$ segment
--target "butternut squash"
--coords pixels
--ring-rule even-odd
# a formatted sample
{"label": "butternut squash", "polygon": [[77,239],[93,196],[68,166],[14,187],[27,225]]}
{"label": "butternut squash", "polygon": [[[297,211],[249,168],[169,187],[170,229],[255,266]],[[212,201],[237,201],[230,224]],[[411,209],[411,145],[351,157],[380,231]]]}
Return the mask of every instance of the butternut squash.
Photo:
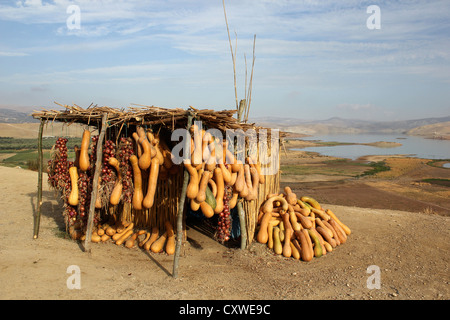
{"label": "butternut squash", "polygon": [[138,164],[138,159],[136,155],[132,155],[128,158],[132,166],[133,172],[133,178],[134,178],[133,182],[134,188],[132,200],[132,205],[135,210],[142,210],[143,195],[142,184],[142,176],[141,171]]}
{"label": "butternut squash", "polygon": [[190,129],[190,132],[192,136],[194,143],[194,148],[191,161],[194,166],[198,166],[197,165],[202,163],[203,158],[202,141],[202,135],[198,125],[197,124],[193,124]]}
{"label": "butternut squash", "polygon": [[210,151],[204,151],[208,153],[208,157],[206,160],[206,170],[211,171],[213,171],[216,167],[217,161],[216,163],[215,147],[215,143],[213,137],[208,144],[208,150]]}
{"label": "butternut squash", "polygon": [[164,157],[162,147],[160,146],[160,142],[159,138],[155,138],[156,144],[154,145],[154,149],[156,153],[155,152],[155,157],[158,158],[160,165],[163,165],[164,163]]}
{"label": "butternut squash", "polygon": [[346,235],[350,235],[351,233],[351,229],[346,225],[339,220],[333,212],[329,209],[325,210],[325,212],[335,221],[339,224],[346,234]]}
{"label": "butternut squash", "polygon": [[150,166],[152,157],[151,156],[151,152],[152,146],[145,134],[144,136],[140,138],[139,143],[141,145],[142,153],[138,160],[139,168],[142,170],[147,170]]}
{"label": "butternut squash", "polygon": [[292,253],[292,257],[297,260],[301,259],[300,258],[300,252],[293,242],[294,241],[290,241],[290,244]]}
{"label": "butternut squash", "polygon": [[224,183],[222,170],[218,167],[214,170],[214,179],[217,186],[216,204],[216,208],[214,209],[214,213],[218,214],[222,212],[224,207],[223,196],[224,198],[224,189],[225,185]]}
{"label": "butternut squash", "polygon": [[158,176],[160,168],[160,164],[158,158],[154,157],[151,161],[150,171],[149,174],[147,192],[145,197],[143,200],[142,204],[144,208],[149,209],[153,206],[154,203],[154,199],[157,186]]}
{"label": "butternut squash", "polygon": [[150,143],[150,154],[151,158],[155,157],[157,154],[157,150],[156,145],[160,144],[159,143],[159,139],[156,138],[151,131],[147,131],[146,134],[147,139]]}
{"label": "butternut squash", "polygon": [[112,235],[116,234],[116,229],[112,226],[108,226],[108,228],[106,228],[105,233],[106,234],[109,236],[114,236]]}
{"label": "butternut squash", "polygon": [[97,243],[101,242],[101,238],[95,231],[93,234],[92,232],[91,238],[91,242]]}
{"label": "butternut squash", "polygon": [[303,229],[295,233],[300,243],[301,249],[301,259],[306,262],[311,261],[314,255],[313,249],[312,247],[310,238],[307,229]]}
{"label": "butternut squash", "polygon": [[133,230],[131,229],[126,231],[115,241],[116,246],[117,245],[121,245],[133,234]]}
{"label": "butternut squash", "polygon": [[290,187],[286,186],[284,189],[286,197],[287,203],[293,206],[297,204],[297,197],[295,193],[293,193]]}
{"label": "butternut squash", "polygon": [[262,173],[261,167],[261,163],[253,158],[254,157],[247,157],[247,162],[253,167],[257,170],[258,176],[258,181],[260,184],[264,184],[265,182],[265,177]]}
{"label": "butternut squash", "polygon": [[273,230],[275,226],[276,222],[274,220],[270,220],[268,224],[268,240],[267,245],[269,249],[273,249],[274,242],[273,235]]}
{"label": "butternut squash", "polygon": [[309,206],[308,206],[303,202],[299,199],[298,198],[297,203],[301,208],[303,210],[297,210],[305,216],[309,216],[311,212],[311,210]]}
{"label": "butternut squash", "polygon": [[322,235],[322,236],[326,242],[328,242],[332,247],[336,247],[336,242],[329,233],[330,232],[332,231],[330,229],[329,232],[323,227],[321,226],[317,226],[316,229],[319,234]]}
{"label": "butternut squash", "polygon": [[265,201],[261,207],[262,212],[267,213],[272,213],[274,207],[274,203],[275,201],[279,201],[283,211],[288,211],[288,204],[286,200],[283,197],[279,196],[273,196]]}
{"label": "butternut squash", "polygon": [[331,217],[322,210],[321,209],[317,209],[313,207],[312,209],[311,207],[311,210],[314,214],[319,216],[321,219],[326,221],[330,220]]}
{"label": "butternut squash", "polygon": [[290,205],[289,212],[290,222],[292,226],[292,228],[296,231],[301,230],[302,226],[300,223],[298,223],[297,217],[292,207]]}
{"label": "butternut squash", "polygon": [[253,200],[256,200],[258,197],[259,176],[258,171],[255,169],[257,168],[250,168],[250,172],[252,180],[252,188]]}
{"label": "butternut squash", "polygon": [[152,228],[151,234],[148,240],[146,241],[144,245],[144,249],[147,251],[149,251],[153,243],[158,239],[159,235],[159,230],[156,226]]}
{"label": "butternut squash", "polygon": [[290,244],[292,235],[293,237],[294,231],[290,222],[290,220],[289,213],[286,212],[282,214],[282,218],[285,229],[284,241],[283,248],[282,252],[284,257],[291,257],[292,253],[291,247]]}
{"label": "butternut squash", "polygon": [[250,166],[247,164],[244,165],[245,180],[246,186],[248,190],[248,194],[245,198],[245,200],[249,201],[254,200],[258,197],[257,196],[254,192],[254,190],[252,182],[252,178],[250,170]]}
{"label": "butternut squash", "polygon": [[126,239],[125,246],[125,247],[130,248],[134,247],[136,240],[138,236],[138,232],[134,232],[136,233],[133,233],[131,237],[127,240]]}
{"label": "butternut squash", "polygon": [[297,214],[296,215],[297,219],[304,228],[308,229],[314,226],[312,222],[309,218],[310,217],[305,217],[305,216],[299,213]]}
{"label": "butternut squash", "polygon": [[327,251],[324,245],[325,240],[324,239],[320,233],[319,234],[317,230],[315,229],[317,228],[313,228],[309,230],[312,230],[314,234],[318,237],[319,242],[322,248],[322,255],[326,255]]}
{"label": "butternut squash", "polygon": [[321,244],[320,243],[318,237],[313,231],[312,229],[308,229],[308,233],[310,238],[314,244],[314,256],[317,257],[321,257],[323,253]]}
{"label": "butternut squash", "polygon": [[238,194],[234,189],[232,196],[232,197],[229,201],[229,206],[230,210],[234,208],[237,204],[239,196],[239,192]]}
{"label": "butternut squash", "polygon": [[325,248],[327,252],[332,252],[333,250],[333,248],[331,244],[326,241],[324,241],[324,243],[323,243]]}
{"label": "butternut squash", "polygon": [[322,221],[323,223],[328,229],[332,231],[333,235],[332,239],[333,239],[337,246],[341,244],[340,239],[334,227],[326,221]]}
{"label": "butternut squash", "polygon": [[[293,248],[293,257],[298,260],[301,258],[301,247],[299,243],[297,238],[294,237],[294,239],[292,239],[291,243],[295,249],[295,251]],[[297,255],[298,252],[298,258],[296,257]]]}
{"label": "butternut squash", "polygon": [[[200,208],[202,212],[206,218],[211,218],[214,214],[214,209],[205,201],[204,201],[200,203]],[[193,201],[192,199],[191,201]]]}
{"label": "butternut squash", "polygon": [[78,175],[78,171],[77,167],[74,166],[69,168],[69,173],[71,184],[71,191],[69,195],[68,200],[69,205],[73,206],[77,206],[79,202],[79,197],[78,180],[79,176]]}
{"label": "butternut squash", "polygon": [[[115,241],[119,240],[126,232],[131,230],[131,232],[134,226],[134,223],[129,223],[126,225],[127,226],[120,229],[118,228],[116,229],[117,231],[116,233],[112,235],[112,240]],[[120,233],[119,231],[120,230]]]}
{"label": "butternut squash", "polygon": [[194,212],[199,210],[200,208],[200,203],[195,200],[197,199],[190,199],[190,207],[193,212],[194,210]]}
{"label": "butternut squash", "polygon": [[321,227],[328,233],[329,237],[333,237],[333,234],[331,230],[324,224],[323,220],[322,220],[319,218],[315,218],[316,226],[316,228],[320,226]]}
{"label": "butternut squash", "polygon": [[346,242],[347,238],[347,236],[345,232],[341,227],[334,219],[331,219],[328,221],[331,226],[335,229],[337,236],[338,236],[341,243],[342,244],[344,244]]}
{"label": "butternut squash", "polygon": [[79,161],[79,167],[81,171],[87,171],[90,165],[90,161],[88,152],[90,141],[90,137],[91,135],[89,130],[85,129],[83,132],[80,150]]}
{"label": "butternut squash", "polygon": [[264,244],[268,242],[268,226],[273,213],[270,212],[266,212],[263,216],[260,223],[259,229],[257,234],[257,238],[256,238],[258,242]]}
{"label": "butternut squash", "polygon": [[219,166],[222,171],[222,174],[224,182],[227,185],[231,185],[232,179],[232,175],[230,171],[226,166],[225,164],[221,163],[220,162]]}
{"label": "butternut squash", "polygon": [[151,245],[150,250],[154,253],[158,253],[162,251],[166,242],[167,238],[167,231],[166,231]]}
{"label": "butternut squash", "polygon": [[151,234],[150,232],[146,232],[145,236],[143,240],[139,242],[138,246],[141,248],[143,247],[145,243],[149,240]]}
{"label": "butternut squash", "polygon": [[302,202],[310,204],[313,208],[321,210],[322,209],[320,204],[319,203],[319,202],[312,198],[307,196],[302,196],[300,199]]}
{"label": "butternut squash", "polygon": [[273,249],[275,254],[280,255],[283,253],[283,247],[280,238],[280,230],[278,227],[274,227],[273,230]]}
{"label": "butternut squash", "polygon": [[239,193],[240,193],[243,191],[245,183],[246,183],[245,178],[244,166],[241,164],[240,163],[237,173],[237,177],[234,186],[235,190]]}
{"label": "butternut squash", "polygon": [[113,189],[110,196],[110,204],[114,206],[115,205],[117,205],[120,201],[122,194],[123,185],[122,182],[122,176],[119,164],[119,161],[114,157],[110,157],[108,163],[115,168],[115,169],[117,173],[117,179]]}
{"label": "butternut squash", "polygon": [[142,153],[142,149],[141,145],[139,141],[139,136],[136,131],[132,133],[132,138],[134,139],[135,143],[135,152],[137,156],[137,157],[141,157]]}
{"label": "butternut squash", "polygon": [[184,165],[190,175],[189,183],[187,187],[187,191],[186,196],[190,199],[195,199],[198,193],[199,189],[199,181],[198,174],[197,170],[193,167],[191,163],[185,161]]}
{"label": "butternut squash", "polygon": [[172,224],[168,221],[166,221],[165,224],[167,235],[167,240],[165,248],[166,253],[169,255],[173,255],[175,251],[175,235]]}
{"label": "butternut squash", "polygon": [[208,185],[208,183],[212,175],[213,174],[209,171],[206,170],[202,173],[199,185],[198,192],[196,197],[196,201],[199,203],[201,203],[205,201],[206,199],[206,189]]}

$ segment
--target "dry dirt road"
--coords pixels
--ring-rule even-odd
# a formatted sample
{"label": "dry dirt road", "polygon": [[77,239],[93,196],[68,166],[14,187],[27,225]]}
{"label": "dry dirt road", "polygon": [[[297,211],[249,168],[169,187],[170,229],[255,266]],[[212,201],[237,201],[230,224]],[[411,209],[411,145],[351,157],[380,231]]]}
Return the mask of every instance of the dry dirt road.
{"label": "dry dirt road", "polygon": [[[128,249],[111,243],[92,244],[92,254],[84,253],[79,243],[58,236],[63,224],[61,210],[52,193],[44,182],[43,212],[39,238],[32,240],[33,220],[37,187],[37,173],[21,169],[0,167],[1,180],[0,215],[0,299],[49,299],[54,300],[67,299],[164,300],[205,299],[220,300],[310,300],[314,299],[337,300],[444,300],[450,299],[449,255],[450,243],[449,239],[450,217],[380,209],[367,209],[322,204],[334,211],[340,219],[353,230],[346,243],[325,256],[305,262],[274,255],[263,245],[254,242],[248,250],[233,249],[227,248],[191,228],[187,231],[188,241],[183,245],[178,279],[172,278],[173,257],[162,254],[150,254],[137,248]],[[81,289],[69,289],[67,283],[70,276],[68,266],[79,266]]]}

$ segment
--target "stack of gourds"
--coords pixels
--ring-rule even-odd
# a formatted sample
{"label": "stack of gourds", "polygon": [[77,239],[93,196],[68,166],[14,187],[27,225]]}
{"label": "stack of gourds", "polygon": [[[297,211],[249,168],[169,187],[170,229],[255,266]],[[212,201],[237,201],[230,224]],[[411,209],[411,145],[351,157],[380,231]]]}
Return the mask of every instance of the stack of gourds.
{"label": "stack of gourds", "polygon": [[207,219],[219,214],[219,224],[216,237],[222,241],[228,241],[231,226],[230,219],[230,210],[236,206],[239,198],[249,201],[258,199],[258,185],[265,183],[265,177],[261,174],[261,164],[252,157],[246,157],[245,162],[238,161],[234,154],[228,149],[228,140],[213,137],[209,132],[199,128],[195,123],[190,129],[191,137],[190,158],[184,160],[184,165],[189,174],[189,181],[186,195],[189,200],[190,208],[194,211],[200,210]]}
{"label": "stack of gourds", "polygon": [[265,201],[261,206],[258,218],[259,229],[256,238],[259,243],[265,244],[277,254],[296,259],[306,261],[310,261],[315,257],[320,257],[332,251],[338,246],[345,243],[351,231],[345,224],[340,221],[330,209],[325,209],[313,198],[306,196],[298,197],[292,191],[290,187],[285,187],[283,193],[279,194],[272,194],[268,195]]}
{"label": "stack of gourds", "polygon": [[[175,251],[175,234],[172,224],[168,221],[165,222],[165,230],[161,233],[158,227],[153,227],[151,233],[144,229],[136,229],[133,222],[118,221],[117,223],[111,225],[107,223],[97,226],[93,232],[90,240],[95,243],[106,242],[110,240],[119,246],[124,246],[128,248],[132,248],[138,246],[146,250],[155,253],[160,253],[164,252],[171,256]],[[84,240],[86,235],[81,235],[80,240]]]}

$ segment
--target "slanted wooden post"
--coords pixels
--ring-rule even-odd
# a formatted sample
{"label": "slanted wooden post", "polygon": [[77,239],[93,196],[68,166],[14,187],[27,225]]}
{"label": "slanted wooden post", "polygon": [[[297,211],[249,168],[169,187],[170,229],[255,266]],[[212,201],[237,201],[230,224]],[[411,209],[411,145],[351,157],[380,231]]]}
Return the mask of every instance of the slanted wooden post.
{"label": "slanted wooden post", "polygon": [[[176,219],[177,225],[176,231],[177,233],[176,240],[176,245],[174,258],[173,269],[173,275],[172,273],[173,278],[178,278],[178,272],[179,258],[181,249],[183,234],[183,215],[187,190],[189,179],[189,175],[188,171],[184,168],[184,176],[182,188],[178,206],[178,210]],[[186,137],[184,151],[184,157],[188,157],[187,152],[190,148],[190,140],[187,135]],[[186,129],[189,133],[189,129],[192,124],[193,114],[189,113],[187,121],[187,127]]]}
{"label": "slanted wooden post", "polygon": [[245,218],[245,212],[243,208],[242,200],[238,200],[237,205],[237,211],[240,223],[241,244],[240,248],[242,249],[242,250],[247,248],[247,230]]}
{"label": "slanted wooden post", "polygon": [[84,251],[90,253],[91,251],[90,244],[91,246],[91,240],[93,225],[93,221],[95,213],[95,199],[97,198],[98,188],[98,182],[101,170],[103,142],[105,134],[107,127],[107,113],[103,113],[102,118],[101,129],[97,143],[97,152],[93,182],[93,189],[92,189],[90,205],[89,209],[88,222],[86,232],[86,236],[84,246]]}
{"label": "slanted wooden post", "polygon": [[40,222],[41,211],[42,201],[42,190],[43,182],[42,184],[43,172],[43,156],[42,143],[43,129],[45,120],[41,118],[38,137],[38,189],[37,202],[37,206],[34,218],[34,231],[33,238],[36,239],[38,238]]}

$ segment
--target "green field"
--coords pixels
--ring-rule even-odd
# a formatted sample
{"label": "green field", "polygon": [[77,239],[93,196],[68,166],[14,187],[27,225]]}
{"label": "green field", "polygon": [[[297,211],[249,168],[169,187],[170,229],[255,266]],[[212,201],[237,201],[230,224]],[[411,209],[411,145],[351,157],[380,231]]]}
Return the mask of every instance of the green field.
{"label": "green field", "polygon": [[[1,158],[0,164],[9,167],[20,167],[37,171],[38,164],[37,139],[21,139],[0,137],[0,160]],[[57,138],[44,138],[43,143],[44,171],[48,161],[50,158],[50,152],[52,147],[55,143]],[[81,138],[70,138],[67,143],[69,160],[74,158],[74,151],[72,151],[75,145],[81,145]]]}

